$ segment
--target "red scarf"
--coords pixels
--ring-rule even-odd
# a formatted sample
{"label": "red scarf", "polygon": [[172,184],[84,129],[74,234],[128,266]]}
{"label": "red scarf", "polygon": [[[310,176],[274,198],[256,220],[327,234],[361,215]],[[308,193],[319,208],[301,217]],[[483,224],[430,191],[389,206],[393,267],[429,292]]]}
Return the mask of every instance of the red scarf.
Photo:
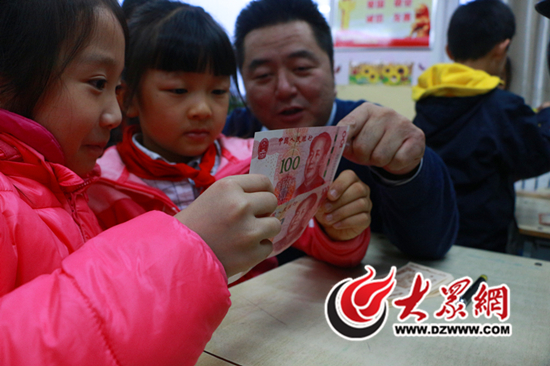
{"label": "red scarf", "polygon": [[154,160],[137,147],[132,140],[134,133],[138,131],[138,125],[133,125],[126,128],[123,136],[123,140],[116,147],[122,160],[129,171],[139,177],[144,179],[159,180],[180,181],[186,179],[192,179],[196,187],[205,189],[215,182],[215,178],[210,173],[215,163],[217,153],[215,144],[211,145],[202,156],[199,166],[199,170],[193,168],[184,163],[170,164],[162,160]]}

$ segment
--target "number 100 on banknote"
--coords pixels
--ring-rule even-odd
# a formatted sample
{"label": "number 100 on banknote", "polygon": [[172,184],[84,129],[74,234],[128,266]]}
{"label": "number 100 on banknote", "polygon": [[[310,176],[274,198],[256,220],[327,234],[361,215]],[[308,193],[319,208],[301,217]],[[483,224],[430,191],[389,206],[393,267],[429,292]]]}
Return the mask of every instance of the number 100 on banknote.
{"label": "number 100 on banknote", "polygon": [[[333,180],[347,140],[348,127],[329,126],[323,127],[300,128],[259,132],[255,134],[250,173],[266,175],[273,184],[278,203],[278,207],[275,214],[283,223],[282,231],[274,240],[274,252],[280,252],[290,245],[303,231],[319,206],[324,200],[329,187]],[[307,200],[307,209],[303,208],[306,204],[299,204]]]}

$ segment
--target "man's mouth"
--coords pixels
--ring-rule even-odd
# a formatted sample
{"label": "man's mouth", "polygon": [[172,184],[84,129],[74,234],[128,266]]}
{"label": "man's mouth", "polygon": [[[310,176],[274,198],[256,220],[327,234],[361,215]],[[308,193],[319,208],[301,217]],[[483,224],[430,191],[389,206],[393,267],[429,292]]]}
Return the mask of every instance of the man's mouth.
{"label": "man's mouth", "polygon": [[279,114],[281,114],[287,116],[295,114],[300,112],[303,110],[300,108],[288,108],[290,109],[286,109]]}

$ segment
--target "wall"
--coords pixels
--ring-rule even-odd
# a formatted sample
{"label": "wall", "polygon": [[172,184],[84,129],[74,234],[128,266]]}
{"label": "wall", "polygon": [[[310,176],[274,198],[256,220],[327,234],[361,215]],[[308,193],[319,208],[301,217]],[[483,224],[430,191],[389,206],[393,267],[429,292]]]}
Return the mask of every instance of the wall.
{"label": "wall", "polygon": [[511,86],[511,91],[522,96],[526,99],[527,103],[535,107],[539,106],[542,102],[550,100],[550,87],[548,67],[546,59],[546,50],[550,33],[549,20],[541,16],[535,11],[534,6],[537,0],[509,0],[508,3],[514,12],[516,18],[517,26],[516,35],[513,40],[509,52],[512,62],[513,79]]}
{"label": "wall", "polygon": [[388,86],[384,85],[368,87],[354,85],[337,85],[337,95],[339,99],[357,100],[362,99],[385,106],[389,107],[397,111],[397,112],[410,119],[414,118],[415,113],[414,106],[411,96],[411,87],[405,86]]}
{"label": "wall", "polygon": [[[337,92],[338,97],[344,99],[365,99],[394,109],[403,115],[411,119],[415,116],[414,103],[411,98],[411,86],[364,85],[366,86],[350,85],[348,80],[350,63],[364,62],[405,63],[415,62],[412,72],[412,85],[416,84],[417,77],[428,67],[436,63],[449,62],[445,52],[446,38],[446,29],[450,18],[453,12],[459,4],[459,0],[438,0],[432,12],[432,46],[428,49],[357,49],[335,48],[335,61]],[[337,0],[333,0],[333,9],[337,9]],[[334,22],[334,17],[330,20]]]}
{"label": "wall", "polygon": [[[462,0],[438,0],[435,12],[432,18],[434,34],[433,46],[428,50],[414,50],[360,49],[356,50],[344,49],[335,49],[335,56],[336,68],[340,68],[337,77],[337,89],[339,97],[353,99],[367,99],[395,109],[411,119],[414,114],[414,107],[410,95],[411,87],[401,86],[392,87],[380,86],[349,86],[346,79],[349,71],[348,66],[350,60],[376,61],[381,59],[390,62],[394,59],[401,60],[408,58],[418,60],[424,63],[423,68],[438,62],[451,62],[445,54],[446,36],[446,30],[453,12]],[[511,7],[516,17],[517,29],[509,51],[509,55],[512,61],[512,75],[511,91],[525,98],[526,102],[535,108],[545,101],[550,101],[550,79],[546,56],[547,45],[550,40],[550,21],[537,13],[534,9],[534,5],[539,0],[509,0],[504,2]],[[421,71],[417,67],[413,74],[414,83]]]}

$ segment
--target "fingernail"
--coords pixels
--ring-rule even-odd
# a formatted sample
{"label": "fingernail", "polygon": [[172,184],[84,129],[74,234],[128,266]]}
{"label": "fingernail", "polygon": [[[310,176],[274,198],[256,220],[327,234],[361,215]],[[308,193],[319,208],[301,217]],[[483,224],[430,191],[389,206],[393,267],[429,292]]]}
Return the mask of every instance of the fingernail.
{"label": "fingernail", "polygon": [[327,221],[328,222],[332,222],[333,218],[333,215],[331,214],[327,214],[325,217],[325,218]]}
{"label": "fingernail", "polygon": [[331,189],[333,190],[330,190],[330,194],[332,198],[336,198],[338,194],[336,190],[335,189]]}
{"label": "fingernail", "polygon": [[326,211],[330,211],[332,208],[332,204],[328,203],[326,203],[325,202],[324,207]]}

